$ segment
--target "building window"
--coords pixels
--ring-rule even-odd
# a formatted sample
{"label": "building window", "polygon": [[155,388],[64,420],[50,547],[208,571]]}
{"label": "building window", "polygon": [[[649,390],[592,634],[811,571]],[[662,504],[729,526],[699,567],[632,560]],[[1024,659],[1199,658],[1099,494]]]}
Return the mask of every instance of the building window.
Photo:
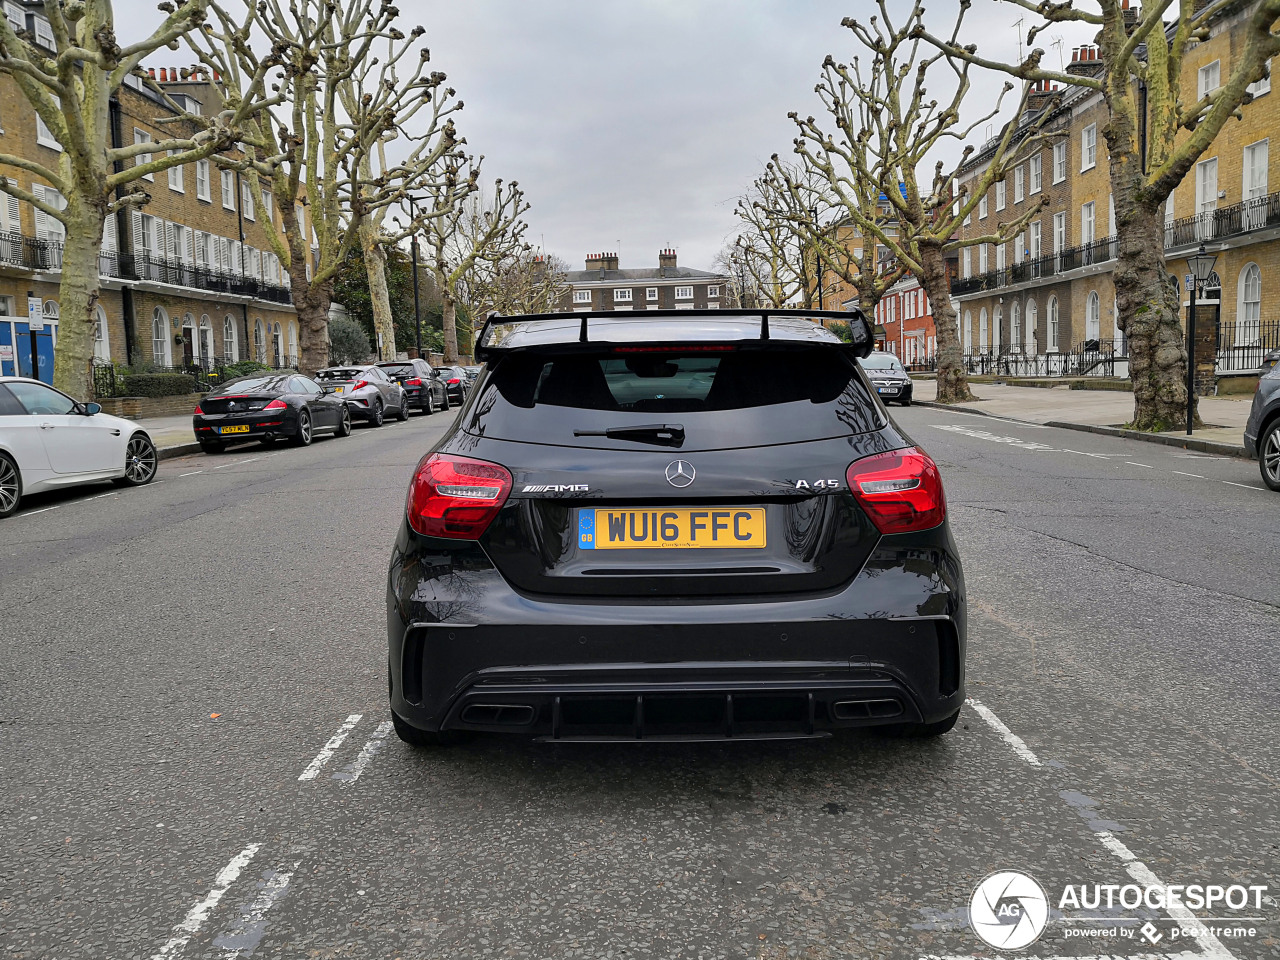
{"label": "building window", "polygon": [[1097,127],[1095,123],[1084,128],[1081,134],[1081,141],[1082,159],[1081,172],[1091,169],[1096,165],[1097,141]]}
{"label": "building window", "polygon": [[1259,266],[1255,263],[1248,263],[1245,267],[1240,276],[1235,341],[1236,346],[1258,344],[1260,333],[1261,276]]}
{"label": "building window", "polygon": [[198,160],[195,165],[196,189],[196,194],[198,199],[206,202],[210,202],[210,187],[209,182],[210,166],[208,160]]}
{"label": "building window", "polygon": [[254,359],[260,363],[266,363],[266,351],[265,334],[263,322],[260,318],[256,318],[254,322],[253,332],[254,346]]}
{"label": "building window", "polygon": [[1029,159],[1030,182],[1029,192],[1032,196],[1042,191],[1042,165],[1040,156],[1036,155]]}
{"label": "building window", "polygon": [[234,172],[226,169],[221,172],[221,182],[222,204],[225,209],[235,210],[234,184]]}
{"label": "building window", "polygon": [[1047,339],[1046,348],[1048,352],[1057,352],[1059,348],[1059,320],[1058,301],[1056,296],[1050,296],[1047,305]]}
{"label": "building window", "polygon": [[1035,299],[1029,299],[1026,306],[1025,322],[1024,353],[1036,354],[1036,330],[1038,318],[1038,308]]}
{"label": "building window", "polygon": [[169,322],[165,311],[160,307],[156,307],[153,312],[152,330],[153,338],[153,362],[161,366],[168,365]]}
{"label": "building window", "polygon": [[252,195],[251,186],[248,180],[241,181],[241,207],[244,218],[251,221],[255,220],[255,210]]}
{"label": "building window", "polygon": [[1053,144],[1053,183],[1059,183],[1065,181],[1067,174],[1067,142],[1063,140]]}
{"label": "building window", "polygon": [[979,274],[984,274],[988,272],[988,245],[984,243],[978,245],[978,270]]}
{"label": "building window", "polygon": [[987,196],[983,195],[979,200],[978,215],[980,220],[985,219],[988,215],[988,203]]}
{"label": "building window", "polygon": [[1018,203],[1023,201],[1025,197],[1025,171],[1024,166],[1020,165],[1014,169],[1014,202]]}
{"label": "building window", "polygon": [[980,309],[979,318],[979,333],[978,352],[985,355],[988,351],[988,310],[984,307]]}
{"label": "building window", "polygon": [[[151,134],[135,127],[134,132],[134,145],[154,142]],[[148,152],[136,154],[134,161],[134,166],[142,166],[150,163],[152,159],[152,154]],[[149,173],[142,176],[141,180],[154,181],[154,175]]]}
{"label": "building window", "polygon": [[963,351],[965,355],[972,355],[972,315],[970,311],[966,310],[964,314],[963,329]]}
{"label": "building window", "polygon": [[262,193],[262,202],[265,210],[267,224],[274,224],[273,194],[269,191],[264,190]]}
{"label": "building window", "polygon": [[1006,203],[1006,181],[1002,179],[996,182],[995,187],[995,208],[997,212],[1005,209]]}
{"label": "building window", "polygon": [[1244,148],[1243,159],[1244,188],[1242,197],[1246,203],[1246,229],[1257,229],[1265,225],[1267,217],[1266,211],[1268,206],[1266,199],[1268,189],[1269,140],[1262,140]]}
{"label": "building window", "polygon": [[1198,73],[1197,92],[1198,99],[1202,99],[1220,86],[1220,60],[1215,60],[1199,69]]}
{"label": "building window", "polygon": [[654,287],[648,287],[646,290],[646,301],[651,302],[656,302],[658,299],[658,288]]}
{"label": "building window", "polygon": [[223,358],[227,360],[236,360],[237,358],[235,321],[232,316],[228,315],[224,317],[222,330],[223,348]]}
{"label": "building window", "polygon": [[1010,330],[1010,345],[1012,350],[1015,354],[1021,353],[1020,310],[1020,306],[1019,302],[1015,300],[1011,307]]}
{"label": "building window", "polygon": [[1004,270],[1006,265],[1006,245],[1002,243],[995,245],[995,268],[998,272]]}
{"label": "building window", "polygon": [[1100,297],[1096,291],[1090,291],[1086,303],[1086,313],[1085,334],[1086,340],[1096,340],[1100,338]]}
{"label": "building window", "polygon": [[1030,257],[1034,260],[1038,259],[1041,255],[1041,223],[1037,221],[1030,224]]}
{"label": "building window", "polygon": [[58,150],[63,148],[57,139],[40,116],[36,113],[37,139],[37,143],[42,146]]}
{"label": "building window", "polygon": [[110,360],[109,336],[105,312],[99,304],[94,311],[94,358],[105,362]]}
{"label": "building window", "polygon": [[1055,255],[1059,255],[1066,249],[1066,221],[1067,213],[1063,211],[1054,214],[1052,223],[1053,229],[1053,251]]}
{"label": "building window", "polygon": [[1014,248],[1014,263],[1020,263],[1027,257],[1028,253],[1026,246],[1026,236],[1025,232],[1021,232],[1015,237]]}
{"label": "building window", "polygon": [[963,226],[970,226],[972,219],[972,213],[970,212],[965,215],[963,222]]}
{"label": "building window", "polygon": [[1270,70],[1270,60],[1268,60],[1265,68],[1266,74],[1259,80],[1249,85],[1246,89],[1254,98],[1259,97],[1270,92],[1271,87]]}
{"label": "building window", "polygon": [[633,291],[629,288],[624,289],[613,289],[613,300],[616,302],[631,302],[633,299]]}
{"label": "building window", "polygon": [[1081,210],[1081,244],[1090,244],[1095,240],[1096,230],[1095,203],[1091,201],[1082,205]]}
{"label": "building window", "polygon": [[677,286],[675,289],[675,300],[685,300],[693,298],[693,286]]}
{"label": "building window", "polygon": [[708,286],[707,291],[707,298],[715,298],[719,297],[719,286]]}
{"label": "building window", "polygon": [[[184,193],[184,174],[182,164],[169,167],[167,171],[168,177],[168,182],[170,189],[176,192]],[[181,152],[176,150],[170,150],[167,155],[171,158],[176,157]]]}
{"label": "building window", "polygon": [[972,275],[971,258],[971,247],[964,247],[961,251],[961,274],[962,278],[968,278]]}
{"label": "building window", "polygon": [[576,304],[590,304],[592,299],[591,291],[587,290],[575,290],[573,296],[573,302]]}

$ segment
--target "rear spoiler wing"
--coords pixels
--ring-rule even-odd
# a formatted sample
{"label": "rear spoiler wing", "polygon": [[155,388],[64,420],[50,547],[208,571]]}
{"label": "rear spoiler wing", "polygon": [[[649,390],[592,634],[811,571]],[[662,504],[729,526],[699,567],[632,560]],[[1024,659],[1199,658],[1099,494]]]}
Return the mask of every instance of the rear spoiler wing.
{"label": "rear spoiler wing", "polygon": [[[665,310],[648,310],[636,313],[612,311],[565,312],[527,315],[505,316],[494,311],[487,314],[475,343],[474,356],[477,362],[487,362],[509,353],[522,352],[542,347],[585,346],[593,351],[602,347],[643,344],[679,346],[683,341],[670,341],[670,328],[663,324],[663,331],[669,335],[648,340],[629,337],[624,343],[590,337],[592,320],[613,320],[646,321],[652,319],[706,320],[740,317],[759,319],[759,332],[756,338],[735,337],[735,342],[807,345],[826,345],[845,348],[863,359],[874,349],[874,329],[862,310],[832,311],[767,308],[763,309],[725,309],[713,311]],[[848,324],[852,342],[835,344],[786,337],[770,338],[770,317],[782,320],[835,320]],[[508,347],[492,339],[496,327],[517,324],[535,324],[549,321],[568,321],[577,326],[577,338]]]}

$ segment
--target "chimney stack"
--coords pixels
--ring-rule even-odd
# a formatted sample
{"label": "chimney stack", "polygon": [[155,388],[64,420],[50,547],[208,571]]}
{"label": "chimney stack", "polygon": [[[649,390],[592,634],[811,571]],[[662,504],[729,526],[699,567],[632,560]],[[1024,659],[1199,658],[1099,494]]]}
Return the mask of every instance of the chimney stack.
{"label": "chimney stack", "polygon": [[675,271],[677,267],[677,255],[675,249],[664,249],[659,251],[659,263],[660,275],[667,276],[667,270]]}
{"label": "chimney stack", "polygon": [[1098,48],[1090,44],[1073,49],[1072,62],[1066,66],[1066,72],[1078,76],[1097,76],[1101,73],[1102,64],[1098,56]]}

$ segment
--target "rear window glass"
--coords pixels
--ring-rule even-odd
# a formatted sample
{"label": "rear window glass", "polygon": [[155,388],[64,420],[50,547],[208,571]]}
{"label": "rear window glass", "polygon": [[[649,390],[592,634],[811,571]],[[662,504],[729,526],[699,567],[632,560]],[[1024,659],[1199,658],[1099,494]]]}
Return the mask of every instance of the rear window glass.
{"label": "rear window glass", "polygon": [[361,368],[338,368],[334,369],[322,370],[317,373],[317,379],[321,381],[332,380],[347,380],[352,379],[361,373]]}
{"label": "rear window glass", "polygon": [[861,365],[866,369],[885,370],[902,370],[903,368],[897,358],[891,356],[887,357],[883,356],[872,356],[860,360]]}
{"label": "rear window glass", "polygon": [[236,380],[225,385],[221,392],[243,393],[265,389],[279,389],[282,384],[281,378],[275,376],[267,377],[251,378]]}
{"label": "rear window glass", "polygon": [[494,384],[508,402],[525,408],[542,405],[606,411],[687,412],[729,410],[798,402],[830,403],[849,386],[853,368],[846,357],[830,350],[766,352],[748,351],[713,355],[669,353],[626,356],[572,356],[562,357],[512,356],[500,364],[492,375]]}
{"label": "rear window glass", "polygon": [[415,369],[412,364],[405,364],[385,365],[378,365],[382,371],[389,376],[398,376],[411,375],[415,373]]}

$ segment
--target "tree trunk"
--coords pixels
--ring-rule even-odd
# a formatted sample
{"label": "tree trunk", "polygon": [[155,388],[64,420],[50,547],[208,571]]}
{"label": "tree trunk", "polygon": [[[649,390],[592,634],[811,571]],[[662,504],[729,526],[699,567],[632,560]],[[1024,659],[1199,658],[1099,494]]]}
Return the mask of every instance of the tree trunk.
{"label": "tree trunk", "polygon": [[[1134,430],[1166,431],[1185,423],[1187,406],[1185,377],[1187,357],[1177,290],[1170,280],[1164,256],[1164,229],[1162,208],[1133,203],[1126,215],[1119,215],[1118,260],[1114,276],[1118,315],[1128,338],[1130,378],[1134,389]],[[1195,409],[1196,398],[1192,397],[1194,425],[1203,426]]]}
{"label": "tree trunk", "polygon": [[299,372],[312,377],[317,371],[329,365],[328,317],[331,300],[331,282],[317,284],[307,280],[305,262],[305,247],[292,252],[290,269],[292,298],[297,314],[300,342]]}
{"label": "tree trunk", "polygon": [[92,397],[92,362],[95,339],[94,315],[100,296],[99,256],[104,226],[103,209],[88,203],[76,202],[67,206],[66,236],[63,251],[62,274],[59,291],[59,320],[54,369],[54,386],[76,399],[87,400]]}
{"label": "tree trunk", "polygon": [[448,291],[443,291],[442,301],[444,349],[444,357],[443,361],[446,365],[459,363],[459,359],[456,321],[456,302]]}
{"label": "tree trunk", "polygon": [[970,390],[964,364],[955,311],[951,304],[949,279],[943,254],[939,247],[920,245],[921,282],[928,298],[936,330],[937,358],[937,401],[943,403],[967,402],[976,399]]}
{"label": "tree trunk", "polygon": [[378,232],[375,224],[366,217],[359,226],[360,238],[368,279],[373,318],[375,347],[380,333],[382,340],[382,359],[396,359],[397,347],[386,273],[386,251],[378,239]]}

